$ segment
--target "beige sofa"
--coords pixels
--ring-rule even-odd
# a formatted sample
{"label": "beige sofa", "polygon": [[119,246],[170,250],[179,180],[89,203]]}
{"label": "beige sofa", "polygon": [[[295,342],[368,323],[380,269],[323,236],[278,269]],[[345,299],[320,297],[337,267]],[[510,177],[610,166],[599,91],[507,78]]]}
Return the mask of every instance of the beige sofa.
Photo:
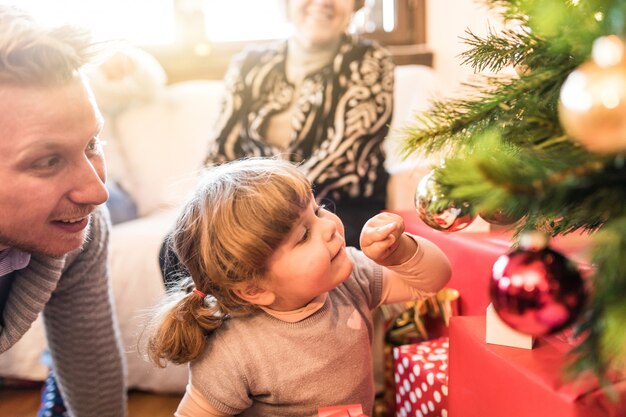
{"label": "beige sofa", "polygon": [[[158,254],[161,243],[177,215],[177,208],[193,187],[197,173],[202,163],[212,123],[218,111],[219,98],[223,89],[221,81],[196,80],[167,85],[160,75],[152,92],[141,100],[112,110],[108,118],[104,137],[109,143],[106,149],[109,166],[109,177],[120,181],[137,202],[139,214],[137,219],[114,226],[111,239],[111,268],[113,287],[123,342],[127,354],[129,387],[159,392],[179,392],[183,390],[187,379],[187,367],[171,366],[165,369],[154,369],[136,350],[136,341],[142,329],[142,322],[148,310],[163,295],[164,290],[158,264]],[[389,209],[413,208],[413,194],[420,172],[424,172],[424,163],[419,161],[399,161],[395,151],[395,142],[399,136],[396,131],[415,112],[426,108],[438,84],[436,75],[431,68],[420,66],[401,66],[396,69],[395,110],[391,135],[387,144],[389,156],[387,167],[391,174]],[[40,356],[45,347],[45,340],[39,320],[22,340],[6,354],[0,355],[0,375],[37,380],[45,379],[47,369],[40,362]]]}

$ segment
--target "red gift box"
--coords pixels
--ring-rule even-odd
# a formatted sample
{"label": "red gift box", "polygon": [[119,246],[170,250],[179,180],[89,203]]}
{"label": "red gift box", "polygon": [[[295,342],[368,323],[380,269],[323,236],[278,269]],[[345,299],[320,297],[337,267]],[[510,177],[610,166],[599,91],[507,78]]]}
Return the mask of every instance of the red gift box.
{"label": "red gift box", "polygon": [[484,316],[458,317],[451,318],[450,333],[449,407],[450,416],[457,417],[610,417],[626,417],[626,379],[623,375],[615,377],[612,388],[619,397],[616,401],[609,399],[591,376],[581,381],[567,382],[564,377],[564,365],[571,345],[561,338],[554,337],[537,339],[533,349],[524,349],[485,343],[486,324]]}
{"label": "red gift box", "polygon": [[448,373],[448,337],[442,337],[437,339],[419,343],[395,347],[393,352],[394,360],[394,374],[396,389],[396,416],[404,417],[408,416],[423,417],[447,417]]}

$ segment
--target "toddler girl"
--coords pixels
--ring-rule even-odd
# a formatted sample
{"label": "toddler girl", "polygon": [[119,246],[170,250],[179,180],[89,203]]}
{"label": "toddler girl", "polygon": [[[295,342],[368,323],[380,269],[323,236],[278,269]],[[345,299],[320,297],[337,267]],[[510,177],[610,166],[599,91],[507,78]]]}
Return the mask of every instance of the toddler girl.
{"label": "toddler girl", "polygon": [[172,237],[174,250],[191,275],[193,291],[174,291],[155,317],[148,345],[149,357],[158,365],[191,363],[190,382],[175,416],[317,416],[318,407],[353,404],[361,404],[365,413],[371,416],[374,397],[371,349],[372,331],[372,310],[383,303],[396,303],[433,295],[447,283],[451,272],[448,260],[434,244],[422,238],[405,234],[402,217],[391,213],[379,213],[365,224],[360,239],[362,251],[345,246],[342,223],[336,216],[316,203],[308,180],[295,165],[276,159],[247,159],[220,165],[209,170],[177,221]]}

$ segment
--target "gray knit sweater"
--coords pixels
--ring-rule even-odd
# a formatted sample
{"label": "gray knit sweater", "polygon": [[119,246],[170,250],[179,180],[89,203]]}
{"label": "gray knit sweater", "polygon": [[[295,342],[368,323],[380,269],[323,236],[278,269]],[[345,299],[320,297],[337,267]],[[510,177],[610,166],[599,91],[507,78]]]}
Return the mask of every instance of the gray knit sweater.
{"label": "gray knit sweater", "polygon": [[366,415],[372,415],[374,392],[371,347],[373,327],[371,310],[380,303],[382,292],[382,268],[353,248],[346,248],[353,261],[354,271],[347,280],[331,291],[323,307],[308,318],[295,323],[286,322],[262,312],[249,317],[227,320],[222,327],[209,338],[205,353],[191,365],[191,382],[214,407],[227,414],[245,416],[298,417],[317,416],[318,407],[336,405],[361,404]]}
{"label": "gray knit sweater", "polygon": [[88,239],[83,248],[72,252],[61,258],[54,258],[33,253],[27,268],[12,273],[13,283],[2,314],[4,327],[0,324],[0,353],[4,352],[19,340],[29,328],[40,312],[43,312],[47,339],[54,363],[54,368],[69,414],[74,417],[120,417],[126,415],[125,372],[117,322],[114,313],[108,269],[108,243],[110,222],[105,208],[100,208],[92,215]]}

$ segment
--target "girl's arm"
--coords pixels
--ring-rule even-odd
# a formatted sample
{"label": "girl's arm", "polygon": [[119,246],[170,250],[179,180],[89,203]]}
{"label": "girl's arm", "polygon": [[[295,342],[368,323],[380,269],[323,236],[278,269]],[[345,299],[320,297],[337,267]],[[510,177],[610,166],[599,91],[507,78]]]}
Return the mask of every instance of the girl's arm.
{"label": "girl's arm", "polygon": [[404,222],[401,216],[387,212],[379,214],[368,221],[364,227],[361,236],[361,248],[366,256],[383,266],[383,288],[381,300],[381,304],[387,304],[423,298],[433,295],[447,284],[450,278],[451,272],[450,264],[445,254],[434,244],[426,239],[404,233]]}

